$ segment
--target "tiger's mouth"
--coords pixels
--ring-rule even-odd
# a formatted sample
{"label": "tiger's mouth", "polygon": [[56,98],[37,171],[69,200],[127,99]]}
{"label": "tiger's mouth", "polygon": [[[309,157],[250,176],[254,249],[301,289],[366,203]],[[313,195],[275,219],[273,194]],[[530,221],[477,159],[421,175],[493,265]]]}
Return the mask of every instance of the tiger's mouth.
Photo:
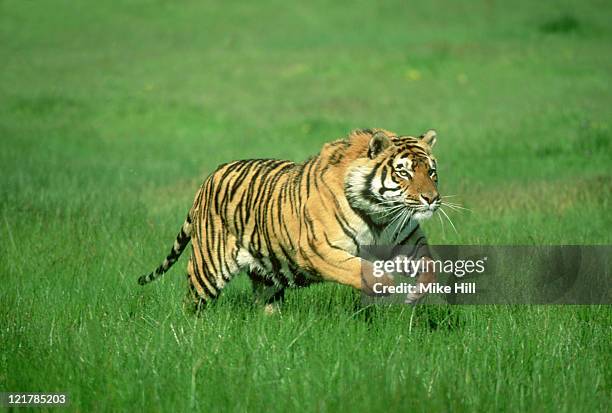
{"label": "tiger's mouth", "polygon": [[412,214],[413,218],[419,221],[425,220],[431,218],[436,211],[437,211],[441,204],[441,203],[438,199],[432,203],[430,203],[423,201],[418,207],[414,208]]}
{"label": "tiger's mouth", "polygon": [[441,202],[437,201],[430,203],[423,202],[419,203],[412,201],[399,201],[395,202],[391,201],[385,205],[383,204],[383,210],[378,212],[376,215],[381,222],[394,223],[402,222],[403,221],[408,222],[412,219],[419,221],[431,218],[436,211],[440,208]]}
{"label": "tiger's mouth", "polygon": [[417,220],[418,221],[422,221],[428,219],[432,217],[435,210],[436,209],[429,209],[425,210],[420,210],[416,212],[413,213],[413,218]]}

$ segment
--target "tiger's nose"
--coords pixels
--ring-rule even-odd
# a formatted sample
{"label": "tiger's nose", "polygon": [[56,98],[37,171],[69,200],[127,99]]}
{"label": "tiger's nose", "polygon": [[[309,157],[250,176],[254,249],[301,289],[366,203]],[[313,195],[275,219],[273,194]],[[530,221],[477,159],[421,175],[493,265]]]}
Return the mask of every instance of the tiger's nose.
{"label": "tiger's nose", "polygon": [[439,200],[439,194],[437,193],[430,193],[426,194],[421,194],[422,201],[427,204],[430,205],[434,203],[438,200]]}

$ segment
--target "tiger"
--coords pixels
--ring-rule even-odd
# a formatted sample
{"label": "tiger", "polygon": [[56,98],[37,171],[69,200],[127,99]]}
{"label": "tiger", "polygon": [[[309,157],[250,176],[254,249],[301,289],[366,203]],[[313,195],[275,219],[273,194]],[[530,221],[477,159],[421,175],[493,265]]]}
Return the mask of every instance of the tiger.
{"label": "tiger", "polygon": [[[138,278],[139,285],[145,285],[166,273],[178,259],[190,241],[192,245],[191,255],[187,264],[188,296],[197,309],[216,299],[236,275],[246,272],[251,280],[255,299],[271,312],[282,302],[287,288],[303,287],[326,280],[349,286],[373,295],[373,279],[361,276],[372,272],[372,262],[359,256],[364,245],[412,245],[422,249],[421,257],[431,259],[426,237],[419,224],[430,217],[442,205],[438,187],[437,162],[432,153],[438,135],[432,128],[418,137],[399,135],[384,129],[357,129],[343,138],[325,144],[319,154],[301,163],[274,159],[251,159],[235,161],[221,165],[203,182],[196,194],[194,201],[167,257],[154,271]],[[434,282],[436,274],[423,271],[416,280],[422,284]],[[424,295],[415,293],[405,299],[408,303],[416,303]],[[393,274],[386,274],[378,282],[393,284]]]}

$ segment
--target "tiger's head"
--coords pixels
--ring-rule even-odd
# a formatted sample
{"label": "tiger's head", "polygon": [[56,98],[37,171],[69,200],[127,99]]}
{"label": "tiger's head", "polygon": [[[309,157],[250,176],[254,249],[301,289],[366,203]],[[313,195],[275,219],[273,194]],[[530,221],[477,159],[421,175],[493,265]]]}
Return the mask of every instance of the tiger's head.
{"label": "tiger's head", "polygon": [[399,136],[384,130],[368,130],[358,133],[358,139],[363,147],[362,155],[349,166],[345,179],[345,193],[352,207],[363,212],[378,224],[389,223],[399,215],[406,215],[419,221],[430,218],[440,206],[441,198],[438,189],[437,163],[431,152],[436,140],[436,131],[429,130],[419,137]]}

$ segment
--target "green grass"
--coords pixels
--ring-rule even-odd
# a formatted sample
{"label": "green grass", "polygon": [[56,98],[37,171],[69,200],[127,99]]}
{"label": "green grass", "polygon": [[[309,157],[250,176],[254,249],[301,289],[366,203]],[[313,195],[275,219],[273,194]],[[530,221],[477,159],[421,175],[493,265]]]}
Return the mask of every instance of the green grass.
{"label": "green grass", "polygon": [[220,163],[239,158],[271,157],[301,160],[317,152],[322,144],[359,127],[382,127],[411,135],[436,127],[442,193],[456,195],[473,213],[453,216],[458,235],[433,220],[426,225],[432,244],[611,244],[612,89],[612,7],[607,2],[438,2],[320,2],[290,6],[281,0],[238,4],[154,1],[80,3],[0,1],[0,281],[0,391],[69,391],[73,410],[218,411],[480,411],[589,412],[606,410],[612,398],[612,312],[609,306],[518,306],[361,308],[358,293],[332,283],[289,293],[281,315],[266,317],[251,301],[248,281],[240,278],[199,318],[184,311],[181,305],[186,286],[184,258],[159,283],[140,289],[135,279],[159,263],[181,224],[200,182]]}

